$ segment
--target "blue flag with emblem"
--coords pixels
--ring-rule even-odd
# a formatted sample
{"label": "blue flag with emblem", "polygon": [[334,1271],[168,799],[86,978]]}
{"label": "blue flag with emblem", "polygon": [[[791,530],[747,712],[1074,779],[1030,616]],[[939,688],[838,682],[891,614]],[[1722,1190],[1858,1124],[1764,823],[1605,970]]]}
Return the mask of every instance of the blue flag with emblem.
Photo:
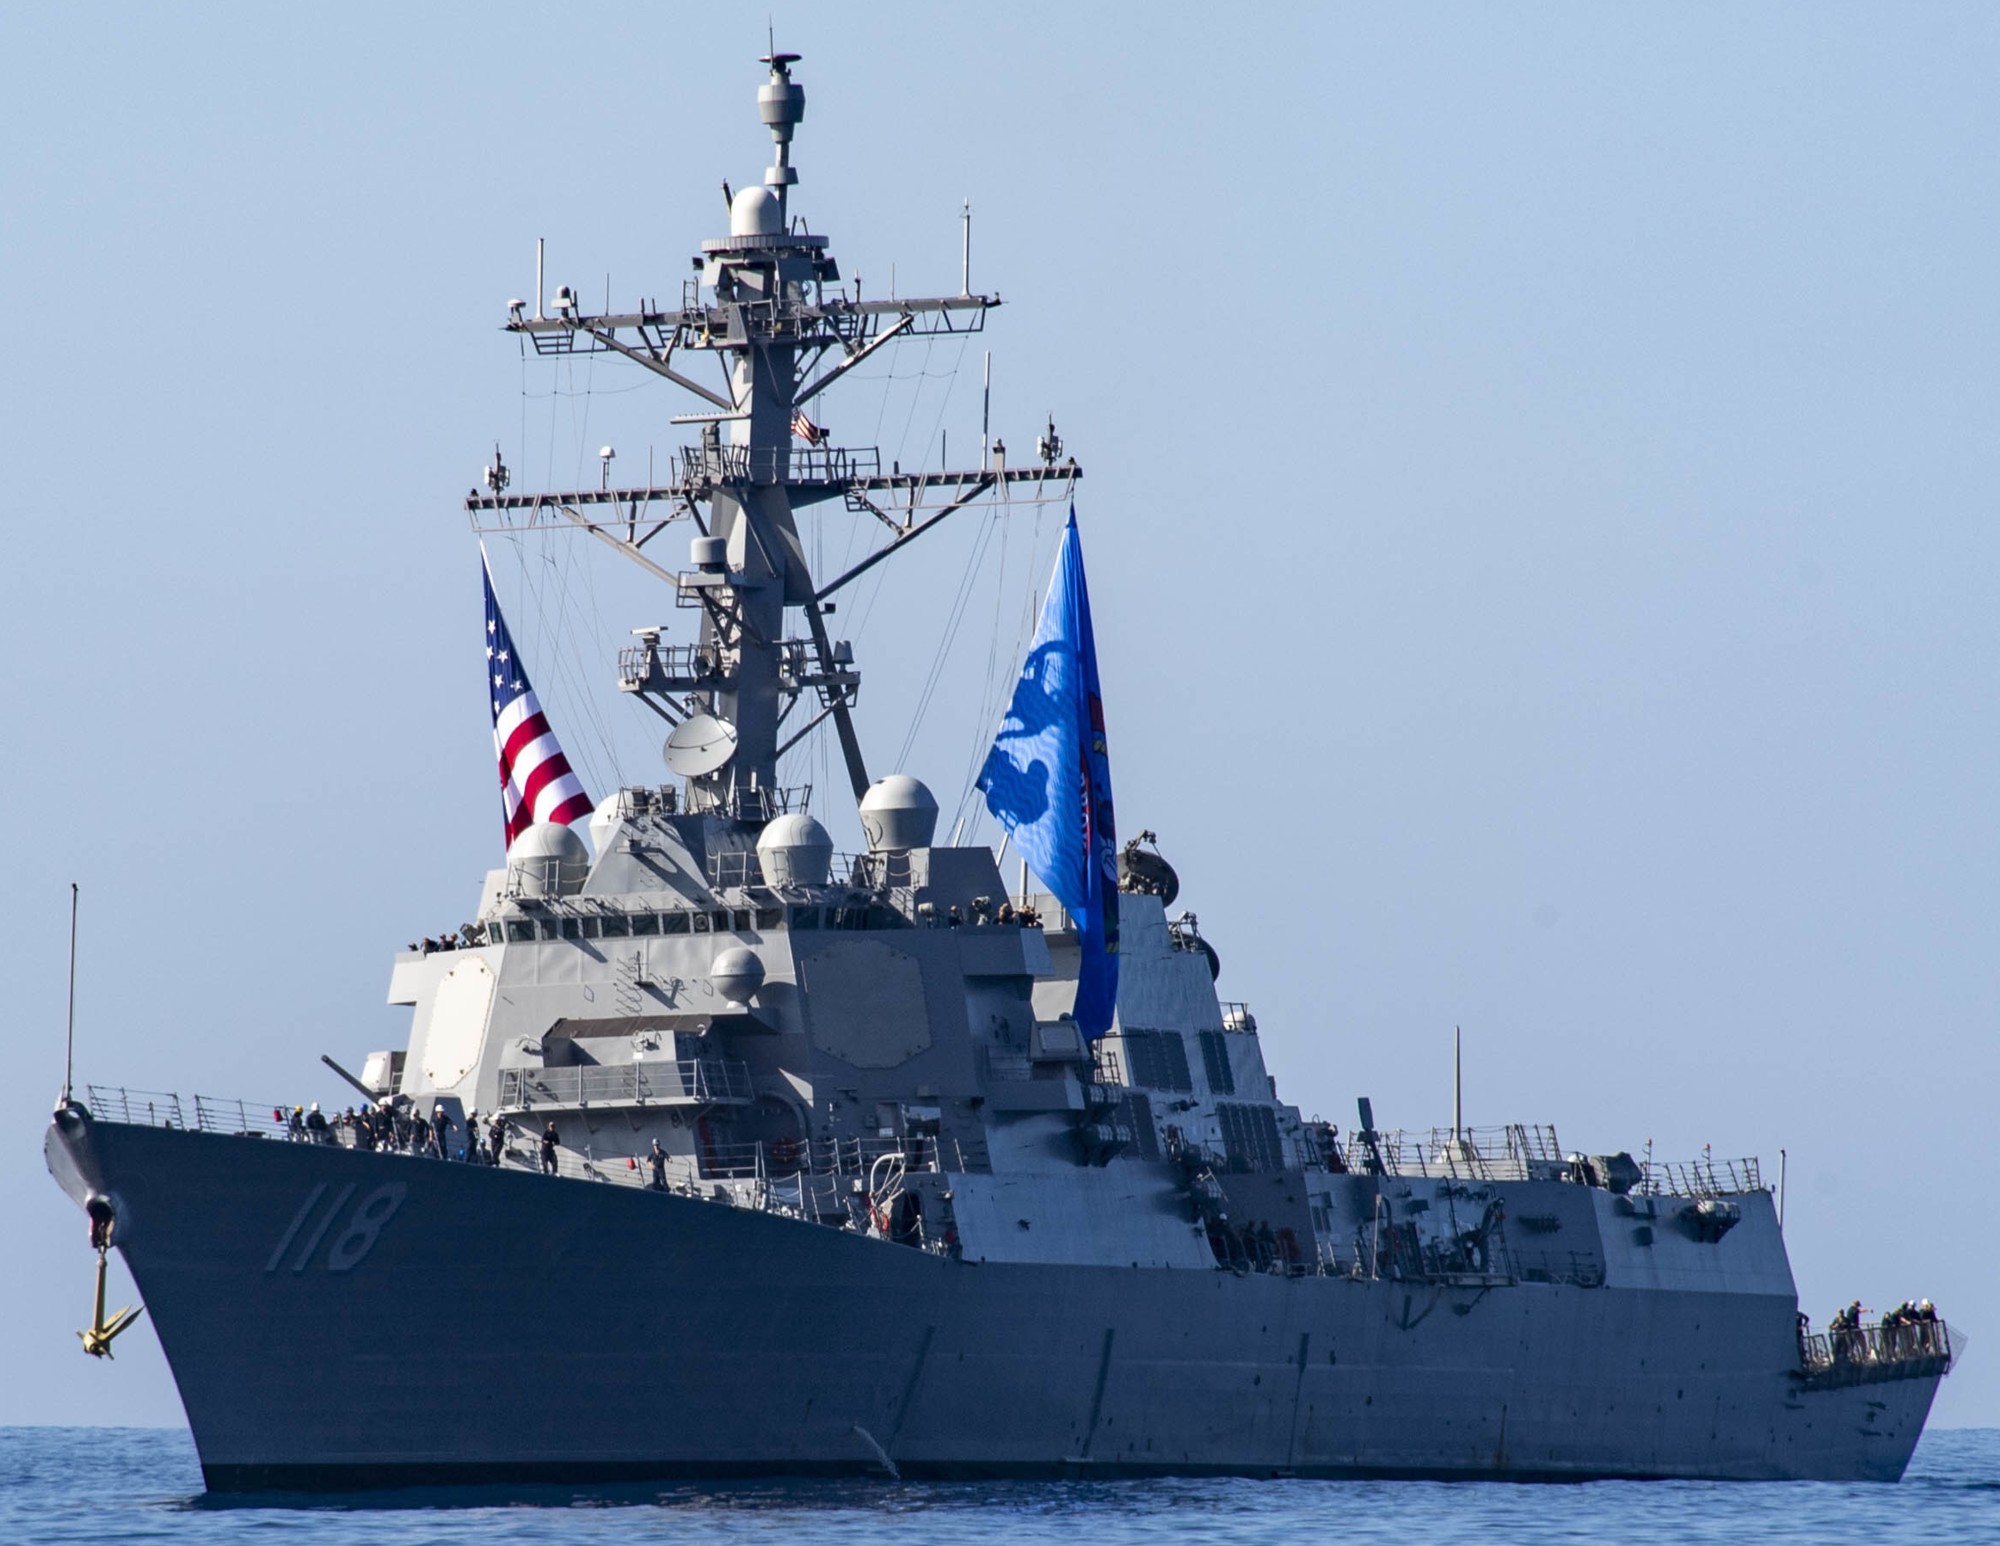
{"label": "blue flag with emblem", "polygon": [[1045,604],[1011,702],[977,782],[988,806],[1038,878],[1069,912],[1082,949],[1074,1017],[1085,1037],[1099,1037],[1110,1027],[1117,999],[1118,901],[1115,832],[1104,719],[1088,598],[1075,512],[1072,506]]}

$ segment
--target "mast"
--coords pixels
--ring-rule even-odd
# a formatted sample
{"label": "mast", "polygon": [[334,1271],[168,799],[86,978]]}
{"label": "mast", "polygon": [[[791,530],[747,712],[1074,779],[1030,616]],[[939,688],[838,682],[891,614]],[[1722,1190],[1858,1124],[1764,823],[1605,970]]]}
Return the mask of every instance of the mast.
{"label": "mast", "polygon": [[[800,183],[791,145],[805,112],[805,89],[790,74],[800,56],[772,50],[758,95],[759,117],[771,135],[774,155],[761,184],[731,194],[729,235],[705,241],[676,309],[648,301],[629,313],[585,314],[572,287],[558,288],[548,316],[512,305],[505,330],[526,336],[541,356],[615,352],[702,399],[702,410],[673,418],[699,435],[677,455],[668,478],[633,487],[509,495],[502,477],[465,501],[476,532],[512,532],[569,526],[585,530],[675,588],[677,606],[700,613],[695,643],[666,643],[662,628],[636,630],[640,643],[620,653],[619,681],[699,751],[668,762],[686,776],[686,808],[752,821],[804,806],[806,792],[778,788],[778,758],[812,729],[831,718],[854,797],[866,792],[870,777],[852,714],[860,683],[849,645],[832,637],[826,620],[839,590],[942,520],[1004,484],[1022,505],[1065,500],[1080,468],[1048,451],[1038,467],[985,466],[958,471],[883,472],[877,448],[835,447],[815,421],[821,395],[878,349],[903,339],[980,332],[997,294],[862,301],[858,282],[846,290],[825,239],[790,214],[790,192]],[[887,544],[829,582],[812,576],[799,535],[798,511],[838,499],[847,515],[878,520],[891,534]],[[682,519],[695,528],[688,570],[674,570],[649,543]],[[715,355],[723,381],[716,391],[691,376],[685,356]]]}
{"label": "mast", "polygon": [[1462,1027],[1454,1026],[1453,1126],[1453,1144],[1462,1144],[1465,1140],[1462,1099]]}

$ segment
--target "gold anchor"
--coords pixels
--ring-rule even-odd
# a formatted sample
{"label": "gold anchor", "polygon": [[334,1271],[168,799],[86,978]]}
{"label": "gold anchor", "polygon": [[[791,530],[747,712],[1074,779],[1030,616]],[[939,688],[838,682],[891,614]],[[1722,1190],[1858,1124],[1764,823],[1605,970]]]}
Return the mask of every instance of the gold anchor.
{"label": "gold anchor", "polygon": [[108,1358],[112,1356],[112,1342],[119,1334],[137,1321],[143,1313],[143,1307],[123,1307],[107,1323],[105,1311],[108,1251],[114,1221],[107,1207],[101,1215],[92,1209],[91,1238],[97,1252],[94,1319],[90,1328],[77,1333],[87,1354],[94,1357]]}

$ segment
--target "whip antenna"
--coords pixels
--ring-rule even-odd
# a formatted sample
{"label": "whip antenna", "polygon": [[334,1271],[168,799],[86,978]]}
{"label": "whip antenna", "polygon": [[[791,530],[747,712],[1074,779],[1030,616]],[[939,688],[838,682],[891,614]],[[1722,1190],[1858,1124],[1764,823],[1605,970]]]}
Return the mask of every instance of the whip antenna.
{"label": "whip antenna", "polygon": [[77,883],[72,882],[72,907],[70,925],[68,1001],[66,1041],[65,1077],[62,1093],[62,1104],[66,1106],[71,1102],[73,1083],[73,1058],[77,925],[79,888]]}

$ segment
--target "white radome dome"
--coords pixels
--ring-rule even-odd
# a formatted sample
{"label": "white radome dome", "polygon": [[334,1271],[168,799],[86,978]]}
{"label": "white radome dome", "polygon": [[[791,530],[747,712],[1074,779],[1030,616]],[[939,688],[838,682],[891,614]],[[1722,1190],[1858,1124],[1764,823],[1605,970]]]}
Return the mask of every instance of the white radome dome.
{"label": "white radome dome", "polygon": [[871,852],[899,851],[930,846],[934,835],[939,809],[936,799],[922,782],[907,774],[894,774],[877,781],[864,794],[859,804],[860,818]]}
{"label": "white radome dome", "polygon": [[508,848],[507,867],[512,887],[523,896],[570,895],[581,889],[589,873],[591,858],[583,838],[568,825],[538,821],[523,831]]}
{"label": "white radome dome", "polygon": [[756,845],[765,882],[773,886],[822,886],[828,883],[833,847],[832,839],[821,823],[804,812],[779,815],[767,824]]}
{"label": "white radome dome", "polygon": [[730,232],[733,237],[777,235],[782,229],[783,217],[777,197],[766,187],[753,185],[736,192],[730,205]]}
{"label": "white radome dome", "polygon": [[724,950],[715,957],[710,974],[710,983],[717,995],[730,1005],[745,1006],[755,996],[765,980],[765,968],[759,956],[747,947],[735,946]]}

